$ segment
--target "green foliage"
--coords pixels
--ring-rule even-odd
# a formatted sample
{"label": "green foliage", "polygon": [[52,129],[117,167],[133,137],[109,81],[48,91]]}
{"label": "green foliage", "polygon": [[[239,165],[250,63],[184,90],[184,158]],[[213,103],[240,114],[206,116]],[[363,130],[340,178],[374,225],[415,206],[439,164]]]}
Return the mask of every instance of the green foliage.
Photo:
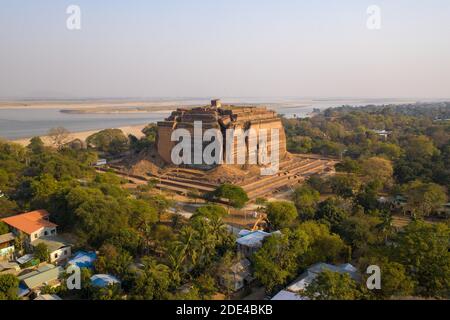
{"label": "green foliage", "polygon": [[393,251],[392,258],[405,266],[408,274],[417,284],[416,293],[420,295],[436,297],[449,297],[450,279],[450,253],[448,250],[450,235],[450,228],[444,224],[429,224],[419,221],[409,224],[399,236],[396,246]]}
{"label": "green foliage", "polygon": [[336,263],[346,261],[348,261],[350,249],[338,235],[331,233],[327,226],[313,221],[309,221],[301,223],[297,228],[308,235],[309,243],[309,247],[305,254],[300,257],[301,267],[305,268],[317,262]]}
{"label": "green foliage", "polygon": [[271,202],[267,204],[267,218],[270,224],[272,229],[277,230],[290,226],[298,217],[297,210],[295,206],[292,202],[284,201],[277,201],[275,202]]}
{"label": "green foliage", "polygon": [[200,216],[190,218],[188,225],[182,227],[176,240],[169,243],[166,254],[167,254],[168,263],[172,270],[174,279],[176,281],[188,273],[193,274],[200,274],[209,268],[224,254],[228,251],[234,248],[235,242],[232,235],[231,235],[220,217],[205,218]]}
{"label": "green foliage", "polygon": [[355,175],[349,174],[340,174],[330,178],[330,183],[331,189],[333,193],[344,198],[349,198],[353,197],[359,186],[359,181]]}
{"label": "green foliage", "polygon": [[119,185],[123,183],[125,181],[124,180],[115,174],[110,172],[104,172],[106,173],[97,174],[95,177],[94,182],[100,184],[108,184]]}
{"label": "green foliage", "polygon": [[380,239],[377,227],[381,222],[379,218],[360,214],[355,214],[355,215],[347,217],[339,223],[339,225],[335,226],[336,231],[352,248],[355,255],[360,256],[364,254],[368,249],[370,245],[374,245],[378,243]]}
{"label": "green foliage", "polygon": [[143,268],[136,271],[132,277],[131,284],[131,299],[148,300],[162,300],[168,298],[168,290],[171,284],[171,273],[169,267],[163,264],[159,264],[155,259],[145,258],[142,262],[144,266]]}
{"label": "green foliage", "polygon": [[412,212],[415,217],[421,217],[430,215],[434,211],[439,208],[446,203],[448,199],[445,188],[436,184],[432,183],[424,183],[420,181],[413,181],[403,187],[404,193],[407,199],[406,210]]}
{"label": "green foliage", "polygon": [[17,277],[13,275],[9,274],[4,274],[6,275],[0,275],[0,300],[14,300],[18,299],[17,292],[18,294],[19,281]]}
{"label": "green foliage", "polygon": [[357,204],[363,207],[366,212],[368,212],[372,210],[375,210],[379,208],[378,196],[378,190],[377,183],[369,183],[362,188],[356,196],[355,199],[356,204]]}
{"label": "green foliage", "polygon": [[149,141],[155,142],[157,135],[157,125],[152,123],[150,124],[148,124],[142,131],[146,137]]}
{"label": "green foliage", "polygon": [[317,204],[320,198],[320,193],[307,185],[303,185],[294,190],[293,200],[298,212],[299,216],[303,220],[313,219],[316,211]]}
{"label": "green foliage", "polygon": [[404,146],[406,153],[406,157],[413,159],[428,159],[434,154],[439,152],[437,148],[434,145],[433,141],[428,137],[424,135],[420,135],[418,136],[413,136],[409,137]]}
{"label": "green foliage", "polygon": [[291,231],[288,229],[284,229],[282,234],[275,234],[265,239],[262,248],[255,253],[252,258],[254,269],[254,275],[265,287],[267,292],[271,292],[275,289],[284,285],[296,275],[299,268],[299,260],[303,254],[307,252],[309,245],[309,237],[304,231],[300,230]]}
{"label": "green foliage", "polygon": [[123,132],[119,129],[106,129],[92,135],[87,138],[86,141],[89,145],[99,150],[100,151],[115,155],[119,154],[127,150],[129,142],[128,139]]}
{"label": "green foliage", "polygon": [[98,197],[88,199],[78,206],[74,211],[76,219],[76,230],[80,238],[93,245],[98,245],[107,239],[119,233],[122,228],[128,224],[128,218],[120,202],[116,199],[109,196],[102,195]]}
{"label": "green foliage", "polygon": [[19,212],[18,206],[16,202],[5,198],[6,197],[1,197],[0,200],[0,208],[2,208],[2,212],[0,212],[0,218],[6,217],[14,214]]}
{"label": "green foliage", "polygon": [[129,252],[119,249],[111,244],[103,244],[100,248],[98,257],[94,264],[97,273],[112,274],[122,279],[128,275],[129,269],[133,259]]}
{"label": "green foliage", "polygon": [[44,144],[41,138],[39,137],[33,137],[30,141],[29,145],[26,147],[29,149],[34,153],[40,153],[44,151]]}
{"label": "green foliage", "polygon": [[194,217],[199,216],[210,219],[221,218],[226,217],[227,213],[226,209],[221,206],[212,204],[209,204],[198,208],[197,207]]}
{"label": "green foliage", "polygon": [[[397,262],[389,261],[387,257],[374,257],[369,259],[369,262],[364,265],[364,269],[366,269],[366,265],[376,265],[380,267],[381,273],[381,289],[373,291],[373,292],[377,298],[385,299],[389,299],[393,297],[408,297],[414,294],[415,287],[416,283],[410,277],[404,265]],[[364,284],[367,279],[363,279]]]}
{"label": "green foliage", "polygon": [[340,207],[337,200],[333,198],[329,198],[319,204],[318,209],[316,213],[316,219],[326,224],[330,227],[332,231],[336,232],[340,224],[347,218],[348,214],[344,209]]}
{"label": "green foliage", "polygon": [[123,292],[119,284],[108,285],[110,286],[103,288],[91,287],[89,297],[93,300],[122,300],[123,298]]}
{"label": "green foliage", "polygon": [[199,293],[200,298],[203,300],[207,300],[211,299],[213,295],[217,292],[217,289],[215,281],[213,277],[207,274],[201,274],[195,281],[195,286],[197,289]]}
{"label": "green foliage", "polygon": [[8,224],[7,226],[4,222],[0,221],[0,235],[6,234],[9,233],[9,229]]}
{"label": "green foliage", "polygon": [[48,248],[46,244],[42,243],[40,243],[34,247],[33,252],[35,258],[42,262],[44,262],[48,261],[50,257],[50,253]]}
{"label": "green foliage", "polygon": [[247,194],[241,187],[229,184],[223,184],[216,189],[212,194],[212,197],[219,199],[222,198],[228,200],[230,205],[235,208],[241,208],[245,206],[249,199]]}
{"label": "green foliage", "polygon": [[384,185],[389,185],[392,183],[393,171],[393,167],[391,161],[380,157],[373,157],[368,159],[367,159],[362,162],[362,172],[369,181],[380,181]]}
{"label": "green foliage", "polygon": [[356,282],[346,273],[339,273],[325,270],[319,274],[306,289],[304,295],[308,297],[312,300],[356,300],[361,297],[361,293]]}

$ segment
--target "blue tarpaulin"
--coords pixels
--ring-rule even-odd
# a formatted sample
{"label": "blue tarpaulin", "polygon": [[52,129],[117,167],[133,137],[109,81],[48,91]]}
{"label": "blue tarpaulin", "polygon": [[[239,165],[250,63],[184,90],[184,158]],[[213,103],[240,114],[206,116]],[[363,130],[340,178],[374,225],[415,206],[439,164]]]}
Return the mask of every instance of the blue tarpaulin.
{"label": "blue tarpaulin", "polygon": [[28,294],[29,292],[30,294],[30,290],[26,287],[27,286],[21,283],[19,286],[18,291],[18,296],[21,297],[22,297]]}
{"label": "blue tarpaulin", "polygon": [[76,265],[80,268],[92,268],[93,264],[97,257],[95,252],[90,252],[78,251],[75,255],[75,257],[68,261],[68,264]]}
{"label": "blue tarpaulin", "polygon": [[120,284],[120,281],[115,277],[111,275],[103,274],[99,274],[92,276],[91,279],[90,278],[92,285],[98,287],[106,287],[110,285],[116,284]]}

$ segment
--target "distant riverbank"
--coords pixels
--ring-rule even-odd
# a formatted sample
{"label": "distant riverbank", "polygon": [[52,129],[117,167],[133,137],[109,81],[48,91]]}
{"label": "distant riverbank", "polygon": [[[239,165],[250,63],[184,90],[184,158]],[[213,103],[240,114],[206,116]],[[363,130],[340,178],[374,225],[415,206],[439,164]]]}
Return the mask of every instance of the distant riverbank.
{"label": "distant riverbank", "polygon": [[[171,99],[150,101],[138,100],[90,100],[62,101],[0,101],[0,137],[10,140],[23,140],[30,137],[46,135],[51,128],[58,127],[63,127],[72,132],[91,132],[109,128],[133,127],[156,122],[167,118],[171,111],[179,107],[201,106],[210,103],[207,99],[192,99],[183,100],[179,99]],[[231,99],[222,99],[225,104],[248,105],[263,105],[288,118],[300,118],[312,116],[316,111],[344,105],[361,106],[369,104],[374,105],[404,103],[408,101],[397,99],[347,99],[261,99]]]}
{"label": "distant riverbank", "polygon": [[[141,124],[143,125],[127,126],[116,128],[123,131],[126,136],[130,134],[135,136],[139,138],[143,136],[142,129],[148,124]],[[70,134],[68,141],[71,141],[77,139],[84,141],[91,135],[102,130],[91,130],[89,131],[75,132]],[[31,138],[26,138],[24,139],[13,140],[13,142],[19,144],[26,147],[29,143]],[[50,138],[47,136],[40,136],[46,146],[51,146],[52,144]]]}

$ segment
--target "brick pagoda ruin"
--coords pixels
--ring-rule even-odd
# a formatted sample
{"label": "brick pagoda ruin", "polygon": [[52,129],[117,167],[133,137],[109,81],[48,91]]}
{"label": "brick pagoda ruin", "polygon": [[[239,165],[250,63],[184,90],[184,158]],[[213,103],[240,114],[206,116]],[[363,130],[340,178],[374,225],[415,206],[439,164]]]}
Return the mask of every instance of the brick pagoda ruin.
{"label": "brick pagoda ruin", "polygon": [[[260,130],[264,129],[267,136],[267,150],[269,154],[276,148],[278,149],[279,159],[280,162],[286,155],[286,138],[284,128],[280,119],[275,111],[269,110],[265,107],[222,105],[220,100],[213,100],[210,106],[193,108],[194,109],[178,109],[171,114],[165,121],[158,122],[157,149],[160,156],[166,163],[172,164],[171,154],[173,147],[178,143],[171,140],[172,133],[177,129],[187,129],[193,137],[194,135],[194,122],[201,122],[203,131],[210,129],[216,129],[222,132],[223,145],[225,146],[227,142],[226,129],[240,130],[244,132],[248,130],[254,130],[255,135],[248,137],[245,143],[240,145],[246,150],[241,150],[248,161],[249,153],[252,152],[257,153],[259,146],[257,141],[259,138]],[[239,146],[236,136],[230,156],[235,164]],[[277,145],[272,145],[271,136],[273,129],[277,129],[278,137],[278,141]],[[257,147],[249,151],[249,146],[253,144]],[[223,154],[223,158],[227,157],[226,151],[224,147]],[[194,148],[195,140],[192,140],[192,151]],[[198,169],[204,167],[209,168],[205,166],[196,166]],[[256,141],[250,140],[251,139],[256,139]]]}

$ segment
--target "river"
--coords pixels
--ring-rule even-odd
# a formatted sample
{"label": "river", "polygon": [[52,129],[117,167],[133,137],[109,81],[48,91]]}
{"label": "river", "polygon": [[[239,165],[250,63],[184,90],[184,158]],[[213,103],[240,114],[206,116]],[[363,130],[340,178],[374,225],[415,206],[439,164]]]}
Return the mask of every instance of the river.
{"label": "river", "polygon": [[[37,108],[31,108],[27,109],[0,109],[0,137],[12,140],[36,136],[45,135],[52,128],[61,126],[72,132],[78,132],[145,124],[160,121],[169,116],[170,110],[158,112],[140,113],[122,113],[82,114],[73,114],[60,112],[58,108],[45,109]],[[321,110],[346,104],[347,105],[379,104],[400,103],[399,101],[376,100],[310,100],[312,101],[284,102],[265,103],[270,108],[287,117],[303,117],[307,116],[316,108]]]}

